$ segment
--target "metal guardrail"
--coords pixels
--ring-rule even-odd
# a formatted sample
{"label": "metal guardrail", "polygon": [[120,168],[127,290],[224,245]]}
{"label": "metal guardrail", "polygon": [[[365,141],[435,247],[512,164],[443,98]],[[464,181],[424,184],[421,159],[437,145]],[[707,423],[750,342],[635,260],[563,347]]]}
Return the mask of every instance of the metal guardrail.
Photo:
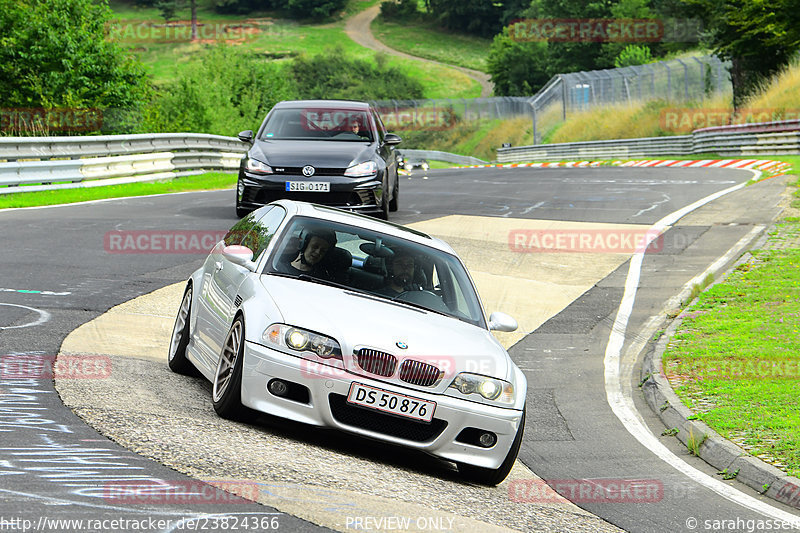
{"label": "metal guardrail", "polygon": [[[97,186],[115,183],[125,183],[166,179],[191,173],[215,170],[237,170],[248,145],[235,138],[192,133],[172,134],[54,137],[0,137],[0,165],[0,194]],[[438,151],[412,150],[400,150],[404,157],[437,160],[466,165],[487,163],[477,158]]]}
{"label": "metal guardrail", "polygon": [[147,181],[212,170],[236,170],[247,145],[235,138],[213,135],[185,133],[174,134],[154,134],[66,137],[12,137],[0,138],[0,162],[0,182],[0,194],[38,190],[48,190],[92,186],[116,182]]}
{"label": "metal guardrail", "polygon": [[463,165],[477,165],[486,164],[487,162],[471,156],[466,156],[440,151],[427,150],[405,149],[396,150],[406,159],[422,159],[440,161]]}
{"label": "metal guardrail", "polygon": [[20,159],[39,159],[44,160],[58,158],[75,159],[85,157],[139,154],[144,153],[189,151],[207,151],[246,152],[246,145],[236,138],[215,135],[188,133],[165,133],[161,134],[144,134],[122,135],[48,137],[0,137],[0,161],[14,161]]}
{"label": "metal guardrail", "polygon": [[724,156],[747,156],[800,154],[800,121],[779,121],[763,123],[706,128],[693,131],[691,135],[563,143],[505,148],[499,148],[497,152],[497,161],[503,163],[551,159],[592,158],[628,158],[658,156],[687,156],[702,153],[714,153]]}

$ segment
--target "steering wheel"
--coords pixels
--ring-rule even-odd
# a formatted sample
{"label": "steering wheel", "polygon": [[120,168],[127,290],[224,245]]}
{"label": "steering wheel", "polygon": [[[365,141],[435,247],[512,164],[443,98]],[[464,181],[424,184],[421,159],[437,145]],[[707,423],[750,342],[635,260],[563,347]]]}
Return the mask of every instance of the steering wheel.
{"label": "steering wheel", "polygon": [[407,291],[402,293],[393,299],[400,301],[406,301],[420,305],[442,313],[450,314],[451,312],[449,308],[439,296],[428,290],[416,290],[412,291]]}

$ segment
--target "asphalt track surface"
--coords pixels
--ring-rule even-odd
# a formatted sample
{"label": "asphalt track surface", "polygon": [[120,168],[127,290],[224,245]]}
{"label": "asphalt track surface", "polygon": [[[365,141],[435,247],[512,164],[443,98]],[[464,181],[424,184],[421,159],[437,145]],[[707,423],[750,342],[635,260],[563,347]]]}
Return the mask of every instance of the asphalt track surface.
{"label": "asphalt track surface", "polygon": [[[49,379],[16,379],[5,370],[19,357],[54,357],[67,333],[118,304],[186,278],[201,262],[202,256],[108,253],[103,238],[111,230],[225,230],[234,223],[231,191],[100,202],[84,205],[0,212],[4,249],[0,262],[0,349],[4,373],[0,377],[0,517],[38,521],[42,518],[161,518],[175,521],[191,516],[208,518],[209,505],[123,505],[108,497],[107,487],[126,480],[159,479],[190,484],[190,479],[120,447],[95,432],[62,405]],[[603,357],[622,294],[629,266],[627,262],[509,350],[529,379],[528,424],[520,460],[541,477],[563,487],[573,480],[642,480],[662,490],[648,501],[601,503],[590,497],[576,499],[576,503],[613,524],[630,531],[703,531],[707,521],[738,520],[726,531],[747,531],[750,523],[768,518],[708,489],[662,461],[632,437],[612,411],[605,397]],[[650,224],[688,204],[751,178],[750,172],[712,169],[443,169],[402,180],[401,209],[392,220],[406,224],[453,214],[545,220]],[[771,222],[784,183],[771,179],[721,198],[680,220],[667,232],[659,249],[645,256],[639,290],[630,318],[626,343],[637,341],[645,323],[692,278],[759,225]],[[271,512],[267,507],[241,503],[213,505],[214,513],[233,514],[241,519]],[[275,514],[283,531],[319,530],[317,526],[284,514]],[[674,439],[659,439],[690,465],[713,476],[715,472],[680,448]],[[638,396],[633,382],[633,397],[639,412],[656,436],[664,430]],[[756,498],[755,492],[731,480],[729,484]],[[767,500],[775,510],[790,510]]]}

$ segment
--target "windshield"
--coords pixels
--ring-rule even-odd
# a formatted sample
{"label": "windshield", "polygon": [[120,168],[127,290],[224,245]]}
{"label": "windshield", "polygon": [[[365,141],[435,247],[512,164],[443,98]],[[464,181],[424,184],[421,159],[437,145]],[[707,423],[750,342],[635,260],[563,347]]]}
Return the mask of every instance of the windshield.
{"label": "windshield", "polygon": [[273,110],[265,125],[260,138],[264,140],[327,140],[348,142],[373,142],[373,133],[366,111],[348,109],[318,108],[302,107],[304,108],[283,108]]}
{"label": "windshield", "polygon": [[265,273],[296,277],[308,281],[316,280],[376,297],[416,307],[455,318],[481,327],[485,325],[478,298],[471,280],[459,259],[448,253],[396,237],[353,226],[304,217],[295,217],[284,232],[267,264]]}

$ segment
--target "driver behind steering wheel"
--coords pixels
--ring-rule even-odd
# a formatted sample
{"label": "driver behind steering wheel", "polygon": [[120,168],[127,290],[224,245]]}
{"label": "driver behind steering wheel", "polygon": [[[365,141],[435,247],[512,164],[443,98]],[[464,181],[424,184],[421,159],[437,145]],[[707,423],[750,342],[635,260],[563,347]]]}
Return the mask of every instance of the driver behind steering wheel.
{"label": "driver behind steering wheel", "polygon": [[415,257],[406,251],[399,251],[394,253],[391,257],[386,258],[387,274],[383,287],[376,292],[387,296],[394,297],[408,291],[422,290],[422,287],[414,282],[415,268]]}

